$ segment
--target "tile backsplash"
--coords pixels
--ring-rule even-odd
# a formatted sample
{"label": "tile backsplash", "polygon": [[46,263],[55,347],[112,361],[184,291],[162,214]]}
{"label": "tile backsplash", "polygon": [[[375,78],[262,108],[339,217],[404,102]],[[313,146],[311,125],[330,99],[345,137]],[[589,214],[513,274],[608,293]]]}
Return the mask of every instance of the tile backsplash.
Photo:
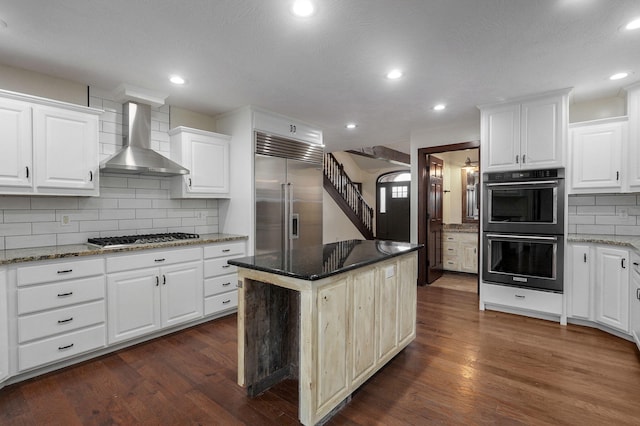
{"label": "tile backsplash", "polygon": [[569,207],[568,216],[569,222],[568,233],[620,235],[640,235],[640,199],[640,194],[602,194],[580,195],[569,195]]}
{"label": "tile backsplash", "polygon": [[[10,249],[84,243],[89,237],[166,232],[186,232],[204,234],[218,232],[218,200],[193,200],[169,199],[171,177],[146,177],[115,174],[100,174],[100,197],[0,196],[0,249]],[[90,89],[90,106],[105,110],[100,119],[100,161],[116,152],[122,144],[122,106],[97,89]],[[152,149],[170,158],[169,135],[169,105],[152,109]]]}

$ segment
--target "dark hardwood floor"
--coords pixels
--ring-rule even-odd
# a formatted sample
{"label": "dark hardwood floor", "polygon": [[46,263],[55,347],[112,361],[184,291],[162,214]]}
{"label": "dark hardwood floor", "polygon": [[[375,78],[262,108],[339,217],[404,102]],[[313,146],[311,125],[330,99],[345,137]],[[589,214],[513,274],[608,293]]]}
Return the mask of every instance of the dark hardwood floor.
{"label": "dark hardwood floor", "polygon": [[[563,327],[556,323],[489,311],[478,312],[478,296],[471,292],[435,287],[419,287],[418,292],[418,338],[359,389],[348,404],[328,423],[332,425],[526,424],[581,425],[640,425],[640,357],[634,344],[594,329],[572,325]],[[0,390],[0,425],[126,425],[139,424],[162,425],[297,425],[297,383],[293,381],[282,383],[254,399],[249,399],[236,383],[236,315],[215,321]]]}

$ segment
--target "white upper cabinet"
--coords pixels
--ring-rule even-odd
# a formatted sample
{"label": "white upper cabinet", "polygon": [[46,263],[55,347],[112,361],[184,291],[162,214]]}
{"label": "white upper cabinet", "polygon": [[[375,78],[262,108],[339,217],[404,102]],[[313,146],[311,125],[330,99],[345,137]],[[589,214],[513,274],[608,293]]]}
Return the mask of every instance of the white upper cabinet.
{"label": "white upper cabinet", "polygon": [[229,196],[229,171],[230,167],[229,154],[229,148],[230,136],[184,127],[178,127],[169,131],[171,139],[171,159],[190,170],[188,175],[173,177],[171,194],[173,198],[224,198]]}
{"label": "white upper cabinet", "polygon": [[31,107],[29,103],[0,98],[0,138],[2,142],[2,155],[0,155],[0,186],[8,186],[16,188],[30,188],[32,184],[32,146]]}
{"label": "white upper cabinet", "polygon": [[255,111],[253,117],[253,128],[256,130],[274,134],[311,143],[319,144],[323,144],[323,136],[322,131],[307,124],[281,116],[275,114],[262,111]]}
{"label": "white upper cabinet", "polygon": [[40,192],[54,192],[58,189],[70,189],[88,191],[87,195],[97,195],[98,185],[98,146],[97,142],[98,128],[98,116],[91,114],[45,106],[36,106],[33,111],[33,134],[35,157],[35,167],[36,186]]}
{"label": "white upper cabinet", "polygon": [[536,97],[526,98],[516,101],[484,106],[481,106],[481,143],[483,166],[484,171],[498,171],[520,169],[531,169],[564,167],[564,148],[566,141],[566,134],[568,103],[567,99],[569,90],[562,90]]}
{"label": "white upper cabinet", "polygon": [[627,88],[627,103],[628,125],[629,129],[628,138],[628,159],[626,163],[628,165],[627,182],[630,192],[640,192],[640,83]]}
{"label": "white upper cabinet", "polygon": [[625,187],[624,183],[627,171],[624,162],[623,154],[627,138],[627,122],[626,117],[621,118],[600,120],[572,125],[570,129],[570,174],[569,193],[621,192]]}
{"label": "white upper cabinet", "polygon": [[0,90],[0,137],[2,137],[3,151],[0,157],[0,194],[40,195],[68,195],[95,196],[99,195],[98,172],[99,168],[98,139],[99,110]]}

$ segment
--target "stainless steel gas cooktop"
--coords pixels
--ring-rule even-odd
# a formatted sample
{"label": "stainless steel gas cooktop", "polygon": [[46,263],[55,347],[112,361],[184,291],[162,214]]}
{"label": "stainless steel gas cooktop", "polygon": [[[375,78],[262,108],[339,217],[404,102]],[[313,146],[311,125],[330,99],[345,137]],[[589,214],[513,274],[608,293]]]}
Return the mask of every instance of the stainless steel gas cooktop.
{"label": "stainless steel gas cooktop", "polygon": [[117,248],[141,244],[147,244],[163,242],[167,242],[199,238],[199,234],[183,233],[160,233],[156,234],[150,234],[134,235],[111,237],[92,238],[88,239],[88,244],[102,248]]}

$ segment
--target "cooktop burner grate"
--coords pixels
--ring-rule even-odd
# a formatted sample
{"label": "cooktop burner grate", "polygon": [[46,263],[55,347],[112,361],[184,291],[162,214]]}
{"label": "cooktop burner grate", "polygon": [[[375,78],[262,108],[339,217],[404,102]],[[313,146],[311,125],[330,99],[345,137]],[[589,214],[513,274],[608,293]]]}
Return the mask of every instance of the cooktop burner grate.
{"label": "cooktop burner grate", "polygon": [[124,246],[128,245],[143,244],[174,241],[199,238],[199,234],[181,233],[159,233],[157,234],[151,234],[133,235],[112,237],[92,238],[88,239],[88,243],[103,247]]}

